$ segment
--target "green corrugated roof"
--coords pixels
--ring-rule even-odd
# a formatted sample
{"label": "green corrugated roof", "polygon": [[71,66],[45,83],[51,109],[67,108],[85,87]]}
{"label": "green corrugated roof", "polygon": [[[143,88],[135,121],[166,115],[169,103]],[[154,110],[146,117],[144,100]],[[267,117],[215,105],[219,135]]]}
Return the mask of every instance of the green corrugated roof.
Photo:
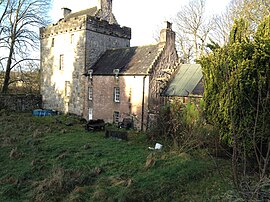
{"label": "green corrugated roof", "polygon": [[195,88],[201,88],[199,89],[199,93],[201,96],[203,92],[203,88],[200,85],[201,82],[203,77],[201,66],[198,64],[181,64],[176,73],[172,79],[169,83],[168,87],[165,89],[164,94],[166,96],[176,96],[185,97],[191,95],[195,89],[198,93],[198,89]]}

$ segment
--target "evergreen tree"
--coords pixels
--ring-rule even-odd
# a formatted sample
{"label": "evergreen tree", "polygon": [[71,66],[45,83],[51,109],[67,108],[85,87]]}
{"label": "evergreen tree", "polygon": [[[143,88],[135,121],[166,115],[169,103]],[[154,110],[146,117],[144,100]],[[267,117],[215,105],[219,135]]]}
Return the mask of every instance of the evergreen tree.
{"label": "evergreen tree", "polygon": [[246,21],[242,19],[236,21],[230,33],[230,39],[229,43],[222,47],[215,47],[212,53],[202,58],[200,62],[203,68],[205,84],[205,92],[204,96],[205,104],[205,112],[207,120],[220,130],[221,138],[225,139],[228,143],[237,145],[237,152],[248,158],[256,158],[260,155],[266,156],[269,148],[270,111],[270,107],[269,103],[270,99],[270,29],[270,15],[259,25],[254,38],[251,37],[248,30],[248,25]]}

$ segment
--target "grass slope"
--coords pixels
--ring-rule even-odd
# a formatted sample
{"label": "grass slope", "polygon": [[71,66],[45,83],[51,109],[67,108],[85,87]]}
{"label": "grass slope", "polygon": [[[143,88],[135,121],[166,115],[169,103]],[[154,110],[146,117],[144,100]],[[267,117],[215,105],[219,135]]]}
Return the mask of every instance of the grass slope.
{"label": "grass slope", "polygon": [[[218,172],[216,166],[210,159],[198,157],[197,158],[164,149],[163,151],[156,152],[146,149],[154,144],[147,141],[146,135],[133,132],[129,132],[129,141],[122,141],[104,138],[104,132],[89,133],[84,131],[82,124],[74,117],[33,117],[29,114],[9,114],[2,112],[0,116],[0,201],[210,201],[219,201],[219,197],[230,188],[227,161],[217,160],[217,162],[222,169]],[[74,126],[67,126],[70,122]]]}

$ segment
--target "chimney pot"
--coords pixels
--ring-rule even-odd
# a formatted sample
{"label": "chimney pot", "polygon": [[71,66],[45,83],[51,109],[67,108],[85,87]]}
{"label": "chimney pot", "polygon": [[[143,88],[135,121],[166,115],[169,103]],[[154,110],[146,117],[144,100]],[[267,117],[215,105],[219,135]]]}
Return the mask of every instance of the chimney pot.
{"label": "chimney pot", "polygon": [[98,0],[98,6],[97,6],[99,10],[108,11],[111,13],[112,11],[112,0]]}
{"label": "chimney pot", "polygon": [[167,29],[172,29],[172,23],[168,22],[170,21],[165,21],[164,24],[165,25],[164,28]]}
{"label": "chimney pot", "polygon": [[170,44],[175,44],[175,33],[172,29],[172,23],[171,23],[167,21],[165,21],[164,24],[164,28],[161,30],[160,35],[160,44],[165,44],[163,43]]}
{"label": "chimney pot", "polygon": [[62,7],[63,16],[64,18],[69,14],[73,11],[72,10],[68,8],[64,7],[63,9]]}

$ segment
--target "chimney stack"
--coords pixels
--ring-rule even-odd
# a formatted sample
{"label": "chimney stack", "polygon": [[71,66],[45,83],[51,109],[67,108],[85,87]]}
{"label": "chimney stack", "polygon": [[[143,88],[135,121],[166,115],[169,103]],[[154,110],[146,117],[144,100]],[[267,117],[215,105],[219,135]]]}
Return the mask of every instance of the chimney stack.
{"label": "chimney stack", "polygon": [[65,18],[66,16],[72,12],[72,10],[68,8],[64,7],[65,8],[62,8],[63,17]]}
{"label": "chimney stack", "polygon": [[103,20],[105,20],[111,24],[117,24],[117,21],[115,17],[112,12],[112,0],[98,0],[98,4],[97,7],[99,11],[99,17]]}
{"label": "chimney stack", "polygon": [[98,0],[98,4],[97,8],[100,10],[105,11],[109,13],[112,13],[112,0]]}
{"label": "chimney stack", "polygon": [[172,29],[172,23],[171,23],[167,21],[165,21],[164,23],[165,27],[164,25],[165,28],[162,29],[160,33],[160,43],[168,43],[172,45],[175,44],[175,33]]}

